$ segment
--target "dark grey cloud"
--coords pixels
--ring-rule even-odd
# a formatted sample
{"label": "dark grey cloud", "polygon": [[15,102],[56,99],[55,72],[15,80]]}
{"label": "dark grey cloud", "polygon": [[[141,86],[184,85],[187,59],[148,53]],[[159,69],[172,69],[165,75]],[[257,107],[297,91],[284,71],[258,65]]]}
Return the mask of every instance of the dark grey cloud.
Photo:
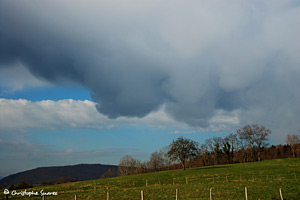
{"label": "dark grey cloud", "polygon": [[299,106],[300,94],[299,83],[300,77],[299,40],[300,30],[299,25],[300,13],[299,0],[283,1],[256,1],[246,2],[232,1],[228,2],[218,1],[153,1],[91,1],[87,2],[75,1],[28,1],[5,0],[0,2],[0,66],[9,67],[20,61],[32,74],[40,79],[57,84],[72,83],[82,85],[90,90],[93,100],[98,103],[97,110],[111,118],[124,117],[143,117],[164,105],[168,113],[175,119],[193,126],[205,127],[209,125],[209,120],[220,110],[231,111],[240,110],[240,123],[257,123],[273,126],[281,124],[279,128],[298,129],[300,114]]}

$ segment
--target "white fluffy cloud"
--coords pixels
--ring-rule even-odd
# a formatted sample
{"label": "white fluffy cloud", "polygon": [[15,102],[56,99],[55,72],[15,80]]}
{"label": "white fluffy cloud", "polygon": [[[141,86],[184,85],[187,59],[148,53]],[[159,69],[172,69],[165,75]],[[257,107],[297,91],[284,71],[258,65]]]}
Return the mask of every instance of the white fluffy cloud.
{"label": "white fluffy cloud", "polygon": [[[163,107],[157,111],[150,114],[143,118],[132,118],[122,117],[112,120],[97,112],[94,102],[86,100],[82,101],[69,99],[56,101],[48,100],[34,102],[23,99],[16,100],[8,99],[0,99],[0,131],[9,130],[14,130],[16,131],[32,129],[58,129],[71,128],[94,129],[106,129],[117,128],[120,126],[146,126],[167,129],[190,129],[192,128],[183,123],[178,122],[173,119],[165,112],[165,108]],[[237,113],[236,111],[231,112],[219,111],[211,120],[211,126],[201,131],[218,131],[227,130],[239,124]]]}

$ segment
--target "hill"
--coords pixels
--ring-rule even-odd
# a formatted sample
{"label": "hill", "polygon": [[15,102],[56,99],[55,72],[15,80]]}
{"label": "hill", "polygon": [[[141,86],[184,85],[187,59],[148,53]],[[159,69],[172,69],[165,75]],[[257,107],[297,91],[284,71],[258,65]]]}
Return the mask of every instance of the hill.
{"label": "hill", "polygon": [[[52,196],[48,198],[53,200],[74,199],[75,193],[78,200],[85,199],[107,199],[108,195],[110,200],[117,199],[129,200],[134,199],[141,199],[141,191],[143,191],[144,199],[158,200],[159,199],[175,199],[176,189],[178,192],[178,199],[182,200],[199,199],[209,199],[211,194],[213,200],[234,200],[245,199],[245,187],[247,187],[247,193],[248,199],[280,199],[280,187],[284,199],[300,199],[300,159],[277,159],[267,161],[237,164],[233,164],[205,167],[187,169],[186,171],[180,170],[173,170],[119,177],[69,183],[50,186],[38,186],[27,190],[34,191],[58,192],[56,196]],[[28,197],[25,195],[22,199],[41,199],[40,195]],[[3,193],[0,193],[0,199],[4,197]]]}
{"label": "hill", "polygon": [[45,167],[41,167],[34,169],[22,172],[16,174],[10,175],[0,180],[0,185],[9,184],[7,185],[16,184],[20,182],[20,181],[24,180],[31,184],[36,184],[41,183],[53,180],[62,177],[69,177],[74,178],[79,181],[98,179],[110,168],[115,169],[118,167],[112,165],[90,164],[80,164],[78,165],[63,166]]}

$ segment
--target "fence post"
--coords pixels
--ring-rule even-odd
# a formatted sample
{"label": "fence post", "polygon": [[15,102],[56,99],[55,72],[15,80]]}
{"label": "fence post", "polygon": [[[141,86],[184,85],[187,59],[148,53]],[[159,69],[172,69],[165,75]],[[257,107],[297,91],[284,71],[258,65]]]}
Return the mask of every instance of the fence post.
{"label": "fence post", "polygon": [[109,200],[109,191],[107,191],[107,200]]}
{"label": "fence post", "polygon": [[42,199],[45,200],[45,196],[44,194]]}
{"label": "fence post", "polygon": [[141,200],[144,200],[144,193],[142,189],[141,194]]}
{"label": "fence post", "polygon": [[210,200],[212,200],[212,188],[210,188]]}
{"label": "fence post", "polygon": [[75,200],[77,200],[77,195],[75,193]]}
{"label": "fence post", "polygon": [[176,200],[178,200],[178,189],[176,189]]}
{"label": "fence post", "polygon": [[279,189],[280,193],[281,200],[283,200],[283,196],[282,193],[281,188]]}
{"label": "fence post", "polygon": [[248,200],[247,191],[247,187],[245,187],[245,194],[246,200]]}

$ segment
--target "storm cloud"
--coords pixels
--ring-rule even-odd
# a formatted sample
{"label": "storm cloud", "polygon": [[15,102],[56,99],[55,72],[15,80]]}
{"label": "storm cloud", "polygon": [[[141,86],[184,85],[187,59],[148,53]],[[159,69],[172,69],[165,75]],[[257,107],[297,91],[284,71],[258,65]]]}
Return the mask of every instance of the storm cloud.
{"label": "storm cloud", "polygon": [[299,129],[300,109],[299,103],[300,97],[300,38],[300,2],[296,0],[280,1],[212,1],[150,0],[102,1],[56,0],[42,1],[26,0],[22,1],[12,0],[0,1],[0,68],[12,68],[19,62],[28,69],[31,74],[40,80],[56,84],[78,84],[90,90],[98,111],[112,119],[120,117],[143,117],[164,107],[166,112],[176,120],[194,127],[209,127],[211,119],[221,111],[239,113],[240,124],[259,123],[279,130],[292,131]]}

